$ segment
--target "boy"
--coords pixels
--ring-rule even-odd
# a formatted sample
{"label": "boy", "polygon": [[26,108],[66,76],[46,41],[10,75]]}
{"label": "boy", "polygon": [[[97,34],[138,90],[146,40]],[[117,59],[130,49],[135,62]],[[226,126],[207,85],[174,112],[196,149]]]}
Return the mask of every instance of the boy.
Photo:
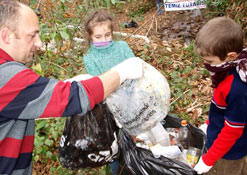
{"label": "boy", "polygon": [[206,173],[210,175],[214,174],[223,175],[242,175],[247,174],[247,126],[247,70],[247,50],[243,50],[243,33],[241,27],[231,19],[226,17],[216,17],[205,24],[199,32],[196,38],[195,50],[203,59],[205,67],[210,72],[212,83],[212,87],[215,88],[212,98],[209,114],[209,121],[207,131],[207,140],[206,147],[208,148],[208,152],[201,157],[198,163],[194,168],[198,174]]}

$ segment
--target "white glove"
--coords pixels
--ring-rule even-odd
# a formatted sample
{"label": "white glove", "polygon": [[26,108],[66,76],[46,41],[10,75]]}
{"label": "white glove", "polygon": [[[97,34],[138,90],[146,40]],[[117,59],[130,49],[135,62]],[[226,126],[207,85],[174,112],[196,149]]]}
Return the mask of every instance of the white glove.
{"label": "white glove", "polygon": [[214,166],[209,166],[204,163],[202,159],[202,156],[199,160],[199,161],[194,168],[195,172],[196,170],[198,174],[201,174],[206,173]]}
{"label": "white glove", "polygon": [[69,79],[64,80],[64,82],[71,82],[72,83],[74,81],[80,81],[89,79],[93,77],[94,76],[92,76],[88,74],[82,74],[78,75]]}
{"label": "white glove", "polygon": [[120,78],[120,84],[127,79],[136,79],[141,77],[143,73],[142,64],[143,62],[144,61],[137,57],[131,57],[133,58],[128,58],[128,59],[124,61],[112,68],[112,70],[116,71],[119,74]]}
{"label": "white glove", "polygon": [[202,124],[199,128],[200,129],[205,133],[206,136],[207,133],[207,129],[208,125],[206,123]]}

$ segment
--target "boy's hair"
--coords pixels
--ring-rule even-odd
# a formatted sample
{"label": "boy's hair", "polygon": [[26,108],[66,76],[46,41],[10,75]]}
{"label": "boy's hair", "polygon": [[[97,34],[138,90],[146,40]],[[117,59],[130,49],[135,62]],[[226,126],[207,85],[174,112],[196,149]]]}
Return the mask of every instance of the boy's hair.
{"label": "boy's hair", "polygon": [[197,35],[196,37],[195,46],[195,51],[201,56],[217,56],[223,61],[226,57],[229,52],[234,52],[239,53],[242,51],[243,47],[243,32],[240,25],[238,24],[233,20],[227,17],[216,17],[207,22],[201,29]]}
{"label": "boy's hair", "polygon": [[112,36],[113,35],[114,27],[113,23],[113,18],[106,10],[102,9],[98,10],[93,11],[91,14],[90,13],[86,19],[84,24],[85,32],[84,36],[88,43],[86,44],[90,45],[91,36],[93,32],[92,30],[95,25],[100,25],[104,23],[104,22],[108,22],[110,28],[112,32]]}

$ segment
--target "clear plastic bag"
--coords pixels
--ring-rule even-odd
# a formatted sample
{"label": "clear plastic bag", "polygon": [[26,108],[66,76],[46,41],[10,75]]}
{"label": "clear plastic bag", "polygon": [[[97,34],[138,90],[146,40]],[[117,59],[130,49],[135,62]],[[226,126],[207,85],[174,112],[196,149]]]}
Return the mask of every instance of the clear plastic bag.
{"label": "clear plastic bag", "polygon": [[136,136],[153,128],[159,122],[164,119],[169,111],[170,103],[170,90],[169,85],[165,77],[157,70],[149,64],[143,61],[143,75],[141,79],[135,80],[128,80],[123,83],[119,88],[106,99],[106,102],[115,119],[121,124],[124,129],[128,131],[129,134]]}
{"label": "clear plastic bag", "polygon": [[117,141],[117,135],[118,129],[106,104],[102,103],[96,105],[94,109],[82,116],[75,116],[67,118],[63,134],[61,138],[58,154],[59,159],[61,164],[66,168],[76,170],[80,168],[90,168],[102,166],[111,162],[116,158],[119,151]]}

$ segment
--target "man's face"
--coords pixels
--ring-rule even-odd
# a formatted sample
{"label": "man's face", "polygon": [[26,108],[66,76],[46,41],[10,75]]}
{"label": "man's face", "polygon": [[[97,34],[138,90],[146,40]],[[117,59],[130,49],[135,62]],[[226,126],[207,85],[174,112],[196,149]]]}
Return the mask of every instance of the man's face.
{"label": "man's face", "polygon": [[28,7],[24,7],[21,9],[21,13],[19,23],[14,35],[15,35],[12,40],[13,42],[13,55],[12,55],[15,61],[23,63],[27,63],[31,61],[37,49],[41,47],[42,43],[39,36],[39,23],[38,18],[34,12],[30,9]]}

